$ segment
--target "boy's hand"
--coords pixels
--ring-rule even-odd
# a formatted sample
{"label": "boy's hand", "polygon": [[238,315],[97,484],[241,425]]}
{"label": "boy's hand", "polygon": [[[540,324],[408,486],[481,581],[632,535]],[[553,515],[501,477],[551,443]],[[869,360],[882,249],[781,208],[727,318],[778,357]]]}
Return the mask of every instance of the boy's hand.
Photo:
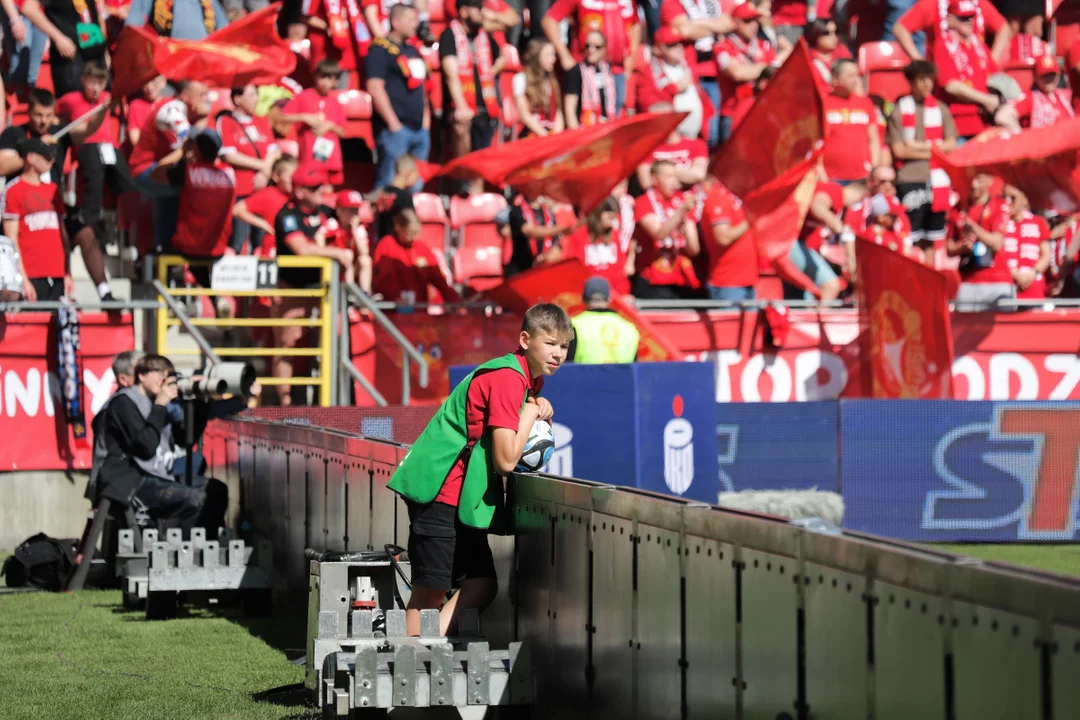
{"label": "boy's hand", "polygon": [[533,402],[537,405],[537,419],[540,420],[550,421],[553,416],[553,409],[551,403],[546,398],[540,397],[533,398],[531,396],[528,401]]}

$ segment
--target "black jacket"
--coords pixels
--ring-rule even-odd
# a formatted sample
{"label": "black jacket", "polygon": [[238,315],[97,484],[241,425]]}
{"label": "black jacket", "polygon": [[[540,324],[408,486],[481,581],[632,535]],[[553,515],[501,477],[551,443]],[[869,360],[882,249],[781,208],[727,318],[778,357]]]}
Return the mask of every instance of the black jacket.
{"label": "black jacket", "polygon": [[169,422],[165,406],[154,404],[148,417],[144,419],[135,403],[126,397],[119,396],[111,399],[105,409],[94,419],[93,426],[94,434],[104,433],[105,444],[108,454],[102,465],[98,478],[97,491],[98,497],[104,497],[128,505],[141,484],[145,473],[133,459],[151,460],[155,455],[160,443],[160,434]]}

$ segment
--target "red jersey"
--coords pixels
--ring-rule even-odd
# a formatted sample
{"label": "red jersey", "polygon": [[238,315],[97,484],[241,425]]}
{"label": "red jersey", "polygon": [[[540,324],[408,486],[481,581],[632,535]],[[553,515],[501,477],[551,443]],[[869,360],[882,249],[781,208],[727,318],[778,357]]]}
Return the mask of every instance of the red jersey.
{"label": "red jersey", "polygon": [[[289,200],[289,196],[273,184],[254,193],[245,199],[245,204],[248,210],[273,227],[279,212]],[[276,254],[276,240],[273,233],[264,233],[261,243],[262,254],[272,257]]]}
{"label": "red jersey", "polygon": [[666,143],[657,147],[650,156],[649,163],[664,160],[671,162],[679,169],[685,169],[690,167],[694,161],[700,158],[708,158],[708,149],[706,143],[699,138],[690,138],[681,137],[676,143]]}
{"label": "red jersey", "polygon": [[1023,93],[1011,102],[1018,115],[1021,127],[1027,129],[1034,129],[1049,126],[1073,116],[1074,112],[1069,97],[1069,93],[1062,89],[1055,89],[1051,94],[1047,94],[1038,89],[1034,89],[1029,92]]}
{"label": "red jersey", "polygon": [[[299,143],[299,162],[301,166],[317,162],[321,168],[329,173],[331,184],[340,184],[343,180],[343,163],[340,139],[334,132],[317,137],[306,124],[298,123]],[[308,88],[291,99],[282,112],[288,115],[299,114],[321,114],[329,121],[343,128],[347,125],[338,93],[334,92],[326,96],[322,96],[313,88]]]}
{"label": "red jersey", "polygon": [[[972,35],[966,42],[953,31],[949,30],[938,39],[939,51],[936,61],[939,71],[936,94],[938,98],[947,103],[953,116],[959,137],[970,137],[979,133],[987,127],[979,105],[958,100],[943,90],[950,81],[958,80],[978,91],[987,92],[987,78],[999,69],[982,40]],[[955,52],[947,51],[951,47]]]}
{"label": "red jersey", "polygon": [[[713,19],[721,16],[732,9],[734,3],[709,0],[663,0],[660,10],[660,21],[662,26],[670,26],[681,16],[692,20],[703,19]],[[714,35],[696,40],[684,39],[685,56],[696,77],[716,78],[717,70],[713,54],[714,47],[717,41]],[[690,18],[688,9],[692,9],[694,17]]]}
{"label": "red jersey", "polygon": [[626,268],[627,256],[620,246],[617,238],[617,234],[613,231],[609,242],[590,242],[587,228],[582,227],[562,239],[563,259],[577,258],[585,265],[590,276],[597,275],[607,279],[613,292],[620,295],[629,294],[631,290]]}
{"label": "red jersey", "polygon": [[[811,249],[818,251],[832,236],[832,231],[808,213],[804,221],[799,238]],[[832,212],[837,215],[842,215],[844,210],[843,189],[839,184],[832,182],[819,182],[815,188],[814,196],[824,193],[829,196]]]}
{"label": "red jersey", "polygon": [[138,142],[132,151],[129,161],[132,177],[136,176],[148,169],[151,165],[182,146],[190,131],[191,121],[187,106],[178,98],[171,97],[158,99],[151,107],[146,120],[141,128]]}
{"label": "red jersey", "polygon": [[[235,203],[235,176],[232,168],[220,161],[208,164],[187,162],[176,168],[176,175],[183,171],[177,229],[172,243],[177,251],[185,255],[204,257],[219,257],[223,255],[231,238],[232,228],[232,210]],[[180,180],[177,176],[169,180]]]}
{"label": "red jersey", "polygon": [[871,168],[870,142],[868,137],[870,125],[877,122],[876,109],[872,101],[864,96],[841,97],[833,93],[823,97],[826,142],[823,160],[824,169],[830,179],[847,181],[868,178]]}
{"label": "red jersey", "polygon": [[[519,427],[521,410],[527,393],[535,397],[543,388],[544,376],[532,378],[524,355],[518,350],[515,354],[520,363],[524,377],[510,368],[502,368],[478,374],[471,381],[467,394],[466,403],[467,447],[471,447],[487,432],[497,428],[510,429],[516,433]],[[464,479],[466,453],[462,453],[450,470],[434,501],[457,507]]]}
{"label": "red jersey", "polygon": [[[1009,270],[1034,269],[1041,257],[1042,245],[1049,242],[1049,227],[1045,220],[1026,211],[1019,221],[1010,217],[1003,225],[1004,241],[1002,255]],[[1033,282],[1026,290],[1017,289],[1017,297],[1023,299],[1038,299],[1046,296],[1046,283],[1043,273],[1037,273]]]}
{"label": "red jersey", "polygon": [[373,260],[372,293],[381,294],[390,302],[425,303],[429,301],[429,285],[439,291],[444,301],[457,301],[461,297],[447,282],[432,250],[425,244],[416,242],[405,248],[394,235],[384,237],[376,244]]}
{"label": "red jersey", "polygon": [[657,242],[645,231],[641,224],[642,220],[650,216],[656,216],[661,225],[667,222],[682,201],[683,192],[664,199],[655,189],[649,189],[635,201],[635,219],[638,229],[640,250],[636,260],[637,274],[652,285],[674,285],[696,288],[701,287],[689,259],[680,253],[687,244],[684,231],[680,228]]}
{"label": "red jersey", "polygon": [[[103,93],[98,101],[92,103],[86,100],[82,91],[72,91],[59,98],[56,103],[55,111],[58,116],[64,119],[65,123],[69,123],[81,117],[102,103],[109,103],[109,93]],[[119,148],[118,126],[107,116],[99,128],[91,135],[84,140],[84,144],[107,144],[115,148]],[[109,109],[104,111],[108,115]]]}
{"label": "red jersey", "polygon": [[737,226],[746,220],[741,200],[720,183],[716,181],[711,188],[704,204],[702,226],[704,235],[703,244],[708,256],[708,285],[718,287],[750,287],[755,285],[758,279],[758,256],[756,238],[751,227],[734,242],[726,247],[719,246],[713,239],[713,230],[718,225]]}
{"label": "red jersey", "polygon": [[[239,112],[218,114],[216,125],[223,145],[220,155],[237,153],[256,160],[264,159],[271,147],[275,145],[272,131],[267,118],[247,116]],[[236,193],[238,197],[247,197],[254,192],[255,171],[243,168],[234,168],[236,179]]]}
{"label": "red jersey", "polygon": [[747,111],[741,107],[752,103],[754,99],[754,82],[735,82],[724,70],[734,64],[749,64],[760,63],[771,64],[775,59],[775,51],[769,42],[756,38],[748,42],[736,33],[731,33],[723,40],[717,43],[714,48],[718,70],[717,77],[721,93],[721,116],[743,115]]}
{"label": "red jersey", "polygon": [[28,278],[63,278],[67,273],[67,263],[60,223],[64,210],[61,194],[57,185],[49,183],[30,184],[19,177],[8,184],[4,194],[3,209],[3,220],[18,221],[17,244]]}
{"label": "red jersey", "polygon": [[[862,233],[870,227],[870,216],[871,196],[867,196],[844,210],[843,217],[844,223],[857,235]],[[893,229],[901,238],[908,239],[912,233],[911,223],[904,206],[896,196],[887,196],[890,208],[896,219]]]}
{"label": "red jersey", "polygon": [[[971,206],[966,213],[957,207],[950,210],[947,219],[946,229],[948,236],[955,239],[962,238],[967,231],[964,228],[964,217],[969,217],[983,228],[991,232],[1004,232],[1004,226],[1009,220],[1008,207],[1001,198],[991,197],[987,202]],[[966,283],[1011,283],[1012,279],[1004,260],[998,257],[1004,253],[993,253],[987,249],[987,253],[991,255],[985,267],[979,267],[973,258],[968,260],[962,258],[960,268],[961,280]]]}
{"label": "red jersey", "polygon": [[603,34],[607,42],[607,61],[611,64],[613,73],[619,74],[623,72],[623,64],[630,55],[630,31],[638,25],[637,7],[633,0],[557,0],[546,13],[558,23],[571,17],[570,51],[579,62],[583,60],[585,39],[589,33],[595,31]]}
{"label": "red jersey", "polygon": [[[126,117],[126,126],[129,128],[134,128],[139,130],[143,127],[150,115],[153,104],[141,97],[129,101],[127,104]],[[125,139],[123,151],[130,157],[133,147],[130,138],[130,131]]]}
{"label": "red jersey", "polygon": [[[926,59],[936,63],[935,53],[939,36],[946,26],[947,20],[947,3],[936,0],[919,0],[901,16],[898,22],[906,29],[913,34],[920,31],[926,31]],[[976,0],[979,12],[975,20],[975,33],[983,38],[987,33],[996,34],[1006,25],[1005,19],[989,0]]]}

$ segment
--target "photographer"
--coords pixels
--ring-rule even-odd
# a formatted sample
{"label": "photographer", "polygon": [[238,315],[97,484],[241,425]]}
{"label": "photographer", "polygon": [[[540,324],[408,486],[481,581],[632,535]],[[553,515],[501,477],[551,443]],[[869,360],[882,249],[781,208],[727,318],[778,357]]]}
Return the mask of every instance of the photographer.
{"label": "photographer", "polygon": [[135,496],[148,509],[152,518],[162,527],[179,527],[186,532],[193,527],[205,527],[211,536],[223,522],[227,501],[227,488],[214,479],[197,478],[191,487],[175,481],[172,474],[174,453],[173,433],[166,408],[178,395],[177,381],[172,364],[166,357],[149,354],[137,360],[134,369],[134,385],[117,391],[94,420],[95,446],[95,473],[98,495],[129,505]]}

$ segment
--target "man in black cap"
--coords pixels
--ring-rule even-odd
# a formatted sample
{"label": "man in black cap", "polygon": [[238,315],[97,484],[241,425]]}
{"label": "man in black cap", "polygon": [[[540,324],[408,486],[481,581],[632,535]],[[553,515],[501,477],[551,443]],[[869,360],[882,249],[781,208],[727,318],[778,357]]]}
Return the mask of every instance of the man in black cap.
{"label": "man in black cap", "polygon": [[585,283],[583,298],[586,304],[586,311],[572,318],[575,334],[568,351],[568,360],[580,364],[611,364],[636,362],[640,336],[636,326],[609,307],[611,292],[609,281],[602,276],[593,276]]}

